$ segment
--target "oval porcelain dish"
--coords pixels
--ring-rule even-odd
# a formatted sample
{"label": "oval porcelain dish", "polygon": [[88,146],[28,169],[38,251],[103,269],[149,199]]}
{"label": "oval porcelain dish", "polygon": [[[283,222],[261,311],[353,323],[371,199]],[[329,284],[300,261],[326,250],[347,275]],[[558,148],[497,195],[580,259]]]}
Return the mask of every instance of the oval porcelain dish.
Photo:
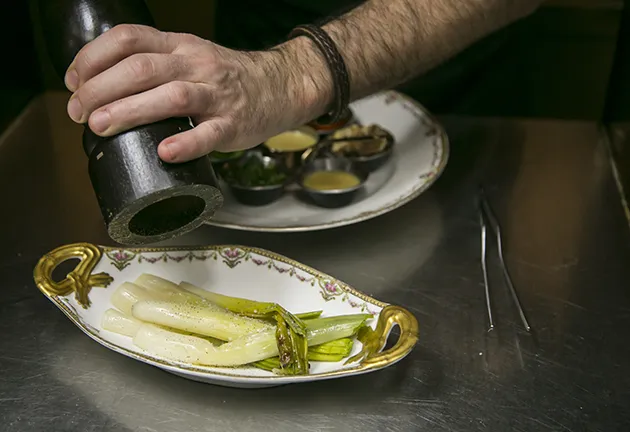
{"label": "oval porcelain dish", "polygon": [[[257,388],[359,375],[391,366],[410,353],[418,340],[418,324],[414,316],[404,308],[383,303],[357,291],[337,279],[285,257],[260,249],[230,245],[187,249],[171,248],[116,248],[97,246],[86,242],[59,247],[41,258],[33,272],[36,285],[64,314],[88,336],[102,345],[121,354],[191,380],[232,387]],[[349,314],[367,313],[373,317],[367,321],[369,329],[355,341],[351,355],[339,362],[311,362],[310,374],[287,376],[252,367],[211,367],[173,361],[150,354],[134,345],[131,338],[102,329],[103,312],[113,307],[111,299],[113,293],[123,282],[131,282],[144,273],[149,273],[178,283],[185,281],[216,293],[253,300],[276,303],[295,314],[323,310],[322,317]],[[53,281],[53,272],[61,263],[71,259],[80,259],[77,265],[62,281]],[[393,326],[400,326],[400,337],[390,349],[383,350]]]}

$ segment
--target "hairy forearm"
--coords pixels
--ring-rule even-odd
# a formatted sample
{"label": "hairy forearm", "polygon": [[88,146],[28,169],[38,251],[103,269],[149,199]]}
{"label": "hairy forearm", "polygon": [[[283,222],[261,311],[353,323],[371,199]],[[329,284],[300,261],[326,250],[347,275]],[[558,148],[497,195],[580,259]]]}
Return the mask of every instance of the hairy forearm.
{"label": "hairy forearm", "polygon": [[[537,7],[541,0],[370,0],[350,12],[329,22],[323,27],[336,43],[348,67],[351,85],[351,98],[355,100],[381,90],[391,88],[429,70],[481,38],[530,13]],[[333,97],[332,77],[321,54],[316,47],[306,37],[299,37],[276,48],[274,67],[288,71],[287,89],[292,100],[302,101],[305,115],[321,115],[329,107]]]}

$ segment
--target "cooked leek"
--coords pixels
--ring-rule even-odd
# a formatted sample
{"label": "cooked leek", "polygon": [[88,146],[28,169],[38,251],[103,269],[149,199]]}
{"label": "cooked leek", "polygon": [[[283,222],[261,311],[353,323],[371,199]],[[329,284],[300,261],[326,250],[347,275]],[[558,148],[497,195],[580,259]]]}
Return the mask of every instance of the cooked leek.
{"label": "cooked leek", "polygon": [[[143,324],[134,337],[134,343],[139,347],[155,355],[172,360],[209,366],[238,366],[255,362],[279,355],[278,345],[275,337],[275,330],[269,330],[251,335],[217,346],[202,338],[173,332],[151,324]],[[370,315],[357,314],[309,320],[306,324],[308,342],[318,345],[338,339],[349,337],[354,334],[363,324]],[[141,305],[139,302],[134,309]]]}
{"label": "cooked leek", "polygon": [[197,295],[181,288],[176,284],[160,277],[150,274],[142,273],[134,282],[135,284],[142,287],[156,300],[162,300],[185,301],[191,300],[194,301],[200,299]]}
{"label": "cooked leek", "polygon": [[[301,321],[279,306],[271,303],[263,303],[217,295],[213,297],[209,294],[202,297],[233,312],[253,318],[274,318],[277,322],[277,340],[280,349],[283,366],[304,372],[308,370],[308,365],[306,357],[307,346],[305,338],[305,330]],[[189,301],[191,297],[200,297],[190,290],[186,290],[170,281],[151,274],[142,274],[135,280],[135,284],[143,288],[158,299],[168,299]],[[318,316],[320,312],[312,312],[305,315],[308,320]],[[201,290],[202,293],[207,294],[206,290]],[[212,333],[212,337],[220,337]],[[236,338],[232,335],[228,340]],[[197,288],[191,285],[193,289]]]}
{"label": "cooked leek", "polygon": [[276,335],[280,356],[280,360],[283,368],[295,369],[296,373],[306,373],[308,369],[306,330],[304,323],[298,318],[276,303],[263,302],[228,296],[207,291],[183,281],[179,286],[185,290],[208,300],[233,312],[255,318],[274,318],[277,323],[277,331]]}
{"label": "cooked leek", "polygon": [[103,329],[130,337],[134,337],[138,330],[143,323],[142,322],[115,309],[107,309],[103,315],[102,324]]}
{"label": "cooked leek", "polygon": [[303,321],[312,319],[319,318],[323,312],[322,310],[318,310],[320,311],[315,311],[302,313],[298,314],[294,314],[296,318],[297,318]]}
{"label": "cooked leek", "polygon": [[184,290],[174,283],[161,277],[150,274],[142,273],[134,282],[135,284],[141,286],[151,293],[154,293],[161,298],[165,295],[172,297],[180,296],[185,297],[189,296],[190,292]]}
{"label": "cooked leek", "polygon": [[235,314],[211,303],[201,300],[197,302],[190,301],[186,302],[162,301],[158,300],[145,300],[137,302],[132,309],[132,316],[139,320],[168,327],[182,331],[211,337],[225,341],[231,341],[252,334],[275,329],[273,325],[267,322]]}
{"label": "cooked leek", "polygon": [[277,371],[284,374],[308,374],[309,361],[339,361],[348,356],[352,349],[354,335],[371,316],[367,314],[350,315],[321,318],[322,310],[293,315],[278,304],[256,301],[213,293],[184,282],[179,285],[165,279],[149,274],[142,274],[132,283],[123,283],[112,295],[112,304],[117,309],[110,309],[105,312],[102,325],[104,329],[132,337],[137,346],[154,354],[174,360],[211,366],[236,366],[250,364],[260,368]]}
{"label": "cooked leek", "polygon": [[200,297],[185,290],[181,289],[175,285],[175,290],[167,289],[157,289],[153,286],[149,285],[126,282],[119,286],[113,294],[111,301],[114,306],[125,314],[130,315],[132,307],[137,301],[144,300],[158,300],[181,301],[198,301],[202,300]]}
{"label": "cooked leek", "polygon": [[353,338],[347,337],[335,340],[322,344],[315,346],[309,347],[309,359],[311,354],[320,355],[337,355],[348,356],[352,350],[354,342]]}
{"label": "cooked leek", "polygon": [[[350,355],[353,347],[353,339],[349,338],[344,338],[335,340],[316,346],[309,347],[308,352],[308,361],[334,362],[338,362]],[[269,371],[279,370],[281,366],[279,357],[273,357],[253,363],[255,367]]]}
{"label": "cooked leek", "polygon": [[112,295],[111,300],[112,305],[126,315],[131,315],[132,306],[139,300],[149,300],[152,298],[146,289],[129,282],[125,282],[116,289]]}
{"label": "cooked leek", "polygon": [[[260,369],[272,372],[276,372],[287,375],[294,373],[288,373],[284,370],[282,368],[279,357],[273,357],[267,359],[252,363],[252,365]],[[339,362],[343,360],[346,356],[334,354],[311,354],[309,351],[308,358],[309,361],[332,362]]]}
{"label": "cooked leek", "polygon": [[[235,297],[232,297],[209,292],[193,285],[185,282],[178,285],[170,281],[154,275],[144,273],[137,278],[134,283],[137,286],[145,289],[150,294],[155,292],[154,299],[171,299],[175,300],[178,296],[185,298],[187,294],[202,297],[210,301],[227,309],[228,301],[241,309],[245,306],[262,305],[270,305],[270,303],[262,303]],[[301,320],[305,320],[317,318],[321,315],[323,311],[319,310],[294,315]]]}

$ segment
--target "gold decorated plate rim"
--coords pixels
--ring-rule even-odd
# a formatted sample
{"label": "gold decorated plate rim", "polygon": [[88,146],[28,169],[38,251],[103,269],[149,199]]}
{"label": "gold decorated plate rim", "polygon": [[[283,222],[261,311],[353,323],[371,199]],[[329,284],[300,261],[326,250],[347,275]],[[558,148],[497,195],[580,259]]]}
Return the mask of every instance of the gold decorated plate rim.
{"label": "gold decorated plate rim", "polygon": [[192,247],[183,246],[147,248],[141,247],[122,247],[98,246],[102,251],[112,252],[124,250],[139,253],[187,252],[206,251],[216,251],[228,249],[240,249],[244,251],[253,253],[290,265],[311,275],[331,280],[337,284],[345,291],[350,293],[363,300],[381,308],[386,306],[390,303],[383,302],[357,290],[346,283],[324,272],[290,258],[284,255],[261,248],[241,245],[237,244],[219,244],[221,245],[199,246],[190,246]]}
{"label": "gold decorated plate rim", "polygon": [[[361,363],[331,371],[295,376],[284,376],[275,374],[263,375],[243,375],[227,371],[237,371],[243,367],[234,368],[202,366],[169,360],[128,349],[104,338],[100,334],[101,329],[95,328],[83,320],[73,306],[66,303],[60,299],[68,295],[52,295],[41,287],[41,271],[38,264],[34,273],[37,285],[41,292],[54,304],[86,335],[103,346],[122,355],[171,372],[181,374],[191,374],[198,378],[218,378],[238,383],[257,382],[271,382],[281,384],[357,375],[385,368],[398,362],[408,355],[412,349],[402,355],[396,356],[379,363]],[[204,246],[148,247],[117,247],[77,243],[62,246],[41,257],[40,263],[60,249],[86,245],[98,249],[96,267],[102,258],[103,253],[119,251],[126,251],[137,253],[199,252],[206,251],[219,251],[227,249],[238,249],[265,257],[294,267],[314,277],[327,280],[335,284],[344,292],[352,295],[380,309],[372,318],[378,320],[385,307],[392,305],[374,298],[352,287],[346,283],[328,274],[280,254],[265,249],[235,244],[228,244]],[[412,348],[417,342],[417,329],[413,337]],[[395,307],[412,316],[410,312],[399,306]],[[407,339],[401,331],[400,341]]]}

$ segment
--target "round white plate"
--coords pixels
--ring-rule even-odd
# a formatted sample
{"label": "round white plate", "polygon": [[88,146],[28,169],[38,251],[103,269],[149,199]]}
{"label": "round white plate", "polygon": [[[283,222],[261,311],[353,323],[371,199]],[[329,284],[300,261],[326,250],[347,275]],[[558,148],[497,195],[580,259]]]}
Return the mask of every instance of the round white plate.
{"label": "round white plate", "polygon": [[395,91],[389,91],[371,96],[353,103],[351,107],[360,124],[378,124],[391,132],[395,139],[395,148],[391,159],[381,168],[371,174],[362,193],[351,205],[337,209],[326,209],[302,202],[292,194],[288,193],[279,200],[267,206],[253,207],[240,204],[224,189],[225,201],[223,206],[208,223],[215,226],[252,231],[287,232],[320,230],[352,224],[376,217],[400,207],[418,196],[432,185],[445,168],[449,152],[448,139],[441,125],[418,103]]}

